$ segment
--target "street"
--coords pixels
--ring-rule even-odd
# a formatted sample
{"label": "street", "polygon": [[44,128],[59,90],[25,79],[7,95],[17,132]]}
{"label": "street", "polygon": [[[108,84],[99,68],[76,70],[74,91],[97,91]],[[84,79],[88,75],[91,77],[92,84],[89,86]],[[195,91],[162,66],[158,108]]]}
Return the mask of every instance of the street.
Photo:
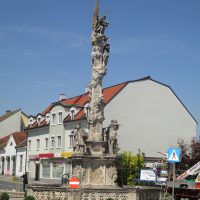
{"label": "street", "polygon": [[[0,178],[0,190],[16,190],[16,183],[14,183],[9,179],[3,179],[1,176]],[[18,191],[22,192],[23,190],[23,185],[21,181],[18,183]]]}
{"label": "street", "polygon": [[[10,177],[0,176],[0,190],[16,190],[16,183],[13,183],[12,179]],[[18,183],[18,191],[22,192],[23,190],[23,185],[21,179]],[[168,198],[167,199],[167,200],[171,200],[171,197],[170,197]],[[180,200],[189,200],[187,199],[183,199],[183,198]],[[166,200],[166,198],[163,198],[163,200]]]}

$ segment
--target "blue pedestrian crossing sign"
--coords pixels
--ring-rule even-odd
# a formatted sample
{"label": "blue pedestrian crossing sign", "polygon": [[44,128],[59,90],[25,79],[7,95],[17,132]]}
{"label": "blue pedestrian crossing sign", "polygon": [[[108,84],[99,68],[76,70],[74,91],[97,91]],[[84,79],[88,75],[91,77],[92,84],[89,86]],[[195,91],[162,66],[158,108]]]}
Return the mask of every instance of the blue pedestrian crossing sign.
{"label": "blue pedestrian crossing sign", "polygon": [[180,148],[169,148],[168,151],[167,161],[170,162],[180,162]]}

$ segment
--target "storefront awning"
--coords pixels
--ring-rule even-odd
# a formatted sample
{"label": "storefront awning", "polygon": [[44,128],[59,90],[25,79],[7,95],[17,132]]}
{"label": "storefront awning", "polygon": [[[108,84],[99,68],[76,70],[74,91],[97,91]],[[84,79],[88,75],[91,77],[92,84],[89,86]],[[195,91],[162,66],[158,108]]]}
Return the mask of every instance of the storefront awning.
{"label": "storefront awning", "polygon": [[61,157],[68,158],[73,156],[74,154],[74,152],[61,152]]}

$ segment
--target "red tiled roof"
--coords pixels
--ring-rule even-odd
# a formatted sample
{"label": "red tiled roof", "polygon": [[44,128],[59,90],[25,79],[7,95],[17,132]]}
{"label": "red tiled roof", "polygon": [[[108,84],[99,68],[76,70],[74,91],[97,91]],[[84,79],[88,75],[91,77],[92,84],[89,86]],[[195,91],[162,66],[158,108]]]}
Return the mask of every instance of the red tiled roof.
{"label": "red tiled roof", "polygon": [[6,136],[2,138],[0,138],[0,149],[3,149],[6,145],[9,139],[10,135],[9,135],[7,136]]}
{"label": "red tiled roof", "polygon": [[[78,113],[76,115],[73,120],[79,120],[85,117],[84,109],[83,106],[90,101],[88,93],[83,94],[72,98],[66,99],[64,99],[58,102],[55,102],[58,104],[70,106],[68,105],[74,105],[82,107]],[[118,93],[129,83],[127,82],[126,82],[116,85],[103,89],[103,92],[105,104],[109,103],[115,96]],[[47,125],[46,123],[42,123],[38,126],[37,122],[35,122],[35,123],[27,128],[28,129],[32,129],[41,127]],[[51,109],[55,104],[56,103],[49,105],[42,113],[42,115],[44,115],[49,112],[50,112]],[[68,115],[64,120],[64,122],[71,121],[70,117]]]}
{"label": "red tiled roof", "polygon": [[23,141],[27,139],[27,134],[24,132],[15,132],[13,133],[12,133],[0,139],[0,149],[2,149],[6,146],[9,139],[11,135],[12,135],[15,141],[16,145],[16,146],[23,142]]}
{"label": "red tiled roof", "polygon": [[27,133],[23,132],[15,132],[13,133],[12,134],[12,135],[15,141],[16,145],[20,144],[20,143],[26,139],[27,139]]}
{"label": "red tiled roof", "polygon": [[16,148],[23,147],[27,146],[27,139],[26,139],[17,145],[16,144]]}
{"label": "red tiled roof", "polygon": [[31,125],[29,125],[27,129],[32,129],[42,127],[47,125],[47,123],[45,119],[44,118],[40,124],[36,123],[38,122],[36,121]]}
{"label": "red tiled roof", "polygon": [[11,135],[6,135],[8,136],[4,136],[3,138],[0,138],[0,145],[8,141],[8,140],[10,136]]}

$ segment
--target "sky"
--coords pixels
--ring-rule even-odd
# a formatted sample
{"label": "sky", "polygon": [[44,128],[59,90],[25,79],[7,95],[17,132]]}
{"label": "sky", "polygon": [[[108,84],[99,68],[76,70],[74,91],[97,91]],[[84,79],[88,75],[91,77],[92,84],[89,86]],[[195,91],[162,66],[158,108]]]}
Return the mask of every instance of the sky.
{"label": "sky", "polygon": [[[91,45],[92,17],[96,0],[0,0],[0,116],[7,110],[15,110],[20,108],[28,115],[36,115],[44,110],[50,103],[58,101],[60,93],[65,93],[68,98],[84,93],[86,87],[91,79]],[[100,0],[100,15],[106,14],[110,24],[105,33],[109,37],[111,47],[107,73],[103,82],[104,87],[113,85],[130,80],[134,80],[149,76],[155,80],[170,86],[198,122],[200,122],[200,30],[199,22],[200,18],[200,0]],[[196,134],[200,134],[199,127]]]}

